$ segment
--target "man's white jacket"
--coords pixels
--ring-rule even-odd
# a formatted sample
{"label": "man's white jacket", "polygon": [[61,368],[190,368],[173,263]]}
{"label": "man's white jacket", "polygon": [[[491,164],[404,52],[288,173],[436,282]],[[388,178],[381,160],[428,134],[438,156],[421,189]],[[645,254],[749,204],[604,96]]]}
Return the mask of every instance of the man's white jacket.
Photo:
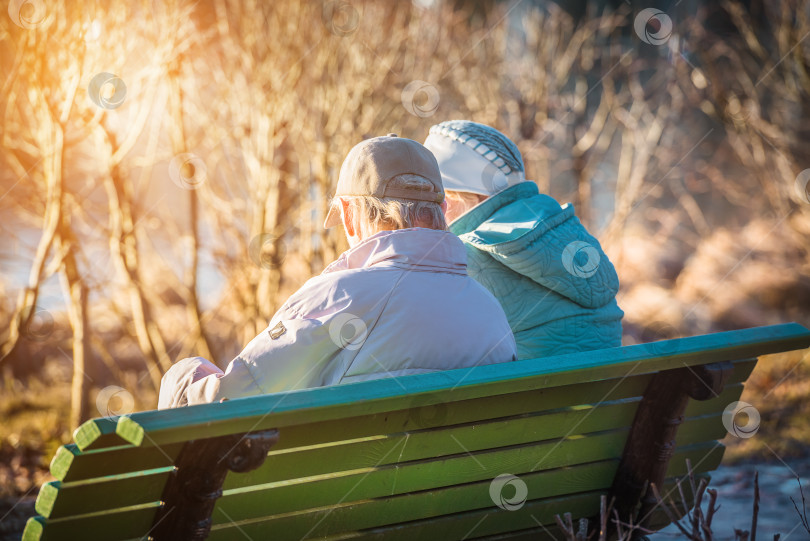
{"label": "man's white jacket", "polygon": [[467,275],[465,247],[453,233],[421,228],[376,233],[344,253],[318,276],[311,279],[286,301],[263,332],[254,338],[223,372],[212,363],[199,357],[185,359],[175,364],[163,377],[159,401],[159,408],[189,405],[275,392],[513,361],[516,357],[515,341],[503,310],[492,294]]}

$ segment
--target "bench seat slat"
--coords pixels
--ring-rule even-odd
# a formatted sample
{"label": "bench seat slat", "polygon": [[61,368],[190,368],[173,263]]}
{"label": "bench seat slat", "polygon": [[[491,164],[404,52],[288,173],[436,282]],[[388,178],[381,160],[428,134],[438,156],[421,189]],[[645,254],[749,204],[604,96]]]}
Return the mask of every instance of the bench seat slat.
{"label": "bench seat slat", "polygon": [[[366,412],[338,423],[323,421],[295,424],[284,428],[283,434],[274,451],[317,444],[400,432],[475,421],[578,405],[594,396],[612,400],[641,395],[650,379],[650,375],[630,376],[623,380],[609,380],[542,390],[535,390],[516,393],[508,401],[499,396],[487,397],[459,402],[460,406],[449,411],[440,396],[432,401],[430,397],[414,401],[405,409],[370,415]],[[142,469],[166,466],[164,454],[173,457],[178,453],[182,443],[138,447],[131,445],[83,451],[76,444],[68,451],[61,451],[57,469],[50,472],[61,481],[65,466],[72,468],[82,463],[83,453],[93,453],[89,456],[91,473],[95,471],[94,477],[121,473],[120,468],[132,455],[126,451],[133,450],[140,458],[147,454],[142,451],[151,447],[158,451],[151,454],[153,461],[143,463]],[[109,452],[108,458],[102,464],[97,457]],[[72,479],[88,478],[82,474],[76,474]],[[191,437],[207,437],[203,432]],[[239,433],[238,429],[228,433]]]}
{"label": "bench seat slat", "polygon": [[[628,431],[638,401],[619,401],[592,408],[574,409],[412,433],[390,435],[382,439],[277,453],[273,452],[259,469],[244,474],[232,473],[226,479],[224,505],[235,507],[237,514],[247,512],[256,490],[269,490],[278,501],[276,512],[283,512],[302,498],[307,501],[307,492],[324,495],[329,484],[339,486],[335,490],[345,490],[361,476],[364,469],[377,468],[391,464],[469,453],[495,448],[508,441],[512,445],[545,441],[555,443],[557,439],[571,434],[580,435],[620,428]],[[44,485],[36,502],[36,509],[42,516],[54,518],[158,501],[172,467],[164,468],[74,482],[52,482]],[[690,419],[679,433],[679,443],[688,444],[701,439],[722,437],[725,429],[718,417]],[[738,383],[728,386],[719,397],[708,401],[694,401],[687,418],[715,412],[724,405],[739,398],[743,386]],[[274,489],[268,486],[250,490],[251,486],[320,475],[330,473],[336,478],[323,480],[324,487],[314,489],[303,479],[300,484]],[[340,472],[360,470],[360,474],[338,477]],[[147,453],[157,448],[146,448]]]}
{"label": "bench seat slat", "polygon": [[[397,466],[353,470],[314,481],[302,480],[288,486],[262,485],[246,492],[224,493],[217,506],[226,505],[227,512],[243,518],[244,514],[259,511],[267,514],[269,500],[275,503],[270,507],[311,504],[316,501],[335,502],[353,488],[358,498],[365,498],[370,489],[376,496],[392,492],[389,487],[394,479],[399,479],[398,492],[420,490],[460,482],[478,480],[498,475],[502,461],[512,461],[522,471],[527,471],[557,444],[555,440],[534,446],[533,452],[528,452],[522,447],[495,450],[486,454],[468,455],[458,448],[458,453],[445,459],[430,459]],[[58,517],[86,513],[92,510],[114,510],[122,500],[126,504],[155,502],[160,499],[169,470],[154,470],[149,476],[137,475],[62,484],[55,482],[45,485],[37,502],[37,511],[44,516]],[[567,459],[596,460],[605,456],[614,457],[620,454],[627,429],[595,436],[594,445],[588,448],[571,441],[560,443],[561,453],[572,447],[573,452],[542,464],[543,468],[559,466],[560,462]],[[96,496],[91,500],[82,499],[89,491]],[[477,465],[482,461],[488,465],[485,470]],[[136,491],[129,490],[134,486]]]}
{"label": "bench seat slat", "polygon": [[[367,532],[349,531],[324,537],[315,532],[307,535],[319,521],[319,516],[300,518],[292,517],[283,523],[277,522],[232,523],[228,527],[212,529],[208,541],[225,541],[235,539],[235,534],[240,531],[246,536],[253,539],[262,539],[272,534],[275,540],[282,541],[309,539],[327,539],[331,541],[347,539],[368,539],[412,541],[416,539],[462,539],[474,531],[481,534],[496,533],[510,529],[525,528],[539,524],[554,522],[554,514],[570,512],[576,516],[587,516],[599,511],[599,493],[583,493],[575,495],[543,500],[527,501],[520,512],[503,511],[493,506],[486,508],[380,528]],[[329,520],[320,524],[332,524],[340,519],[329,516]],[[484,492],[488,495],[488,487],[481,487]],[[340,509],[331,513],[339,513],[344,510]],[[325,516],[328,509],[320,513]],[[371,521],[375,517],[365,516]]]}
{"label": "bench seat slat", "polygon": [[[372,440],[343,443],[339,442],[326,446],[280,452],[272,451],[263,465],[251,472],[241,474],[233,473],[227,477],[224,487],[229,489],[299,477],[311,476],[351,469],[380,466],[402,460],[411,460],[454,453],[465,450],[471,452],[496,446],[498,441],[509,441],[518,444],[561,437],[570,434],[585,434],[596,431],[631,426],[638,401],[602,404],[598,407],[534,415],[452,427],[446,429],[395,434]],[[740,383],[729,385],[718,398],[703,402],[693,401],[686,413],[686,417],[696,417],[720,410],[729,403],[738,399],[743,389]]]}
{"label": "bench seat slat", "polygon": [[[504,533],[482,537],[469,537],[470,541],[560,541],[562,534],[555,524],[549,524],[515,532]],[[664,527],[670,523],[669,519],[666,514],[662,509],[657,509],[650,515],[650,524],[653,525],[653,529],[659,529]],[[673,479],[668,479],[664,486],[666,492],[675,488],[675,483]],[[695,475],[696,480],[705,479],[708,483],[711,478],[708,474],[704,473]],[[679,504],[678,513],[675,515],[679,518],[684,516],[686,512]],[[687,500],[691,507],[694,502],[690,495],[685,493]]]}
{"label": "bench seat slat", "polygon": [[[247,520],[269,515],[268,508],[279,514],[348,502],[381,498],[397,494],[437,489],[458,484],[490,481],[499,474],[507,472],[519,475],[533,471],[540,471],[606,460],[619,460],[626,433],[617,431],[586,437],[503,449],[470,455],[465,454],[443,460],[425,461],[365,471],[313,481],[254,488],[250,491],[225,493],[215,506],[224,513],[214,519]],[[721,423],[717,417],[710,417],[698,424],[692,423],[693,431],[687,429],[685,438],[696,432],[711,430],[717,431],[715,425]],[[722,457],[722,446],[714,442],[706,450],[717,448]]]}
{"label": "bench seat slat", "polygon": [[366,415],[347,419],[339,423],[331,422],[306,423],[284,428],[284,434],[274,452],[297,447],[384,434],[389,434],[480,421],[530,413],[562,409],[598,401],[609,401],[641,396],[650,380],[651,375],[630,376],[622,380],[615,379],[562,386],[557,388],[525,391],[510,394],[507,399],[503,396],[494,396],[455,401],[452,394],[436,393],[408,403],[405,409],[388,411],[383,414]]}
{"label": "bench seat slat", "polygon": [[[354,499],[433,488],[437,486],[474,481],[499,474],[503,465],[512,462],[512,471],[525,472],[532,468],[543,469],[619,457],[630,426],[608,408],[602,416],[592,415],[594,422],[592,428],[610,428],[609,421],[618,420],[618,429],[585,436],[580,432],[562,440],[559,435],[540,441],[535,439],[525,444],[480,451],[469,440],[470,449],[466,449],[451,437],[452,429],[434,432],[446,440],[445,458],[435,457],[436,448],[425,449],[408,462],[390,465],[405,459],[399,455],[408,446],[407,439],[402,440],[402,449],[389,449],[390,460],[384,465],[375,457],[362,468],[347,468],[334,463],[331,475],[296,479],[294,473],[271,464],[269,471],[292,480],[255,486],[255,482],[245,482],[242,489],[226,490],[217,505],[224,506],[225,512],[241,520],[253,513],[267,514],[268,501],[273,501],[274,512],[279,513],[333,503],[340,498],[331,495],[353,493]],[[43,486],[36,504],[37,512],[46,517],[56,518],[127,506],[154,502],[159,500],[172,468],[161,468],[155,470],[68,483],[52,482]],[[679,434],[679,444],[684,445],[725,434],[718,416],[705,416],[687,420]],[[511,428],[515,420],[494,424],[496,433],[504,427]],[[230,474],[243,480],[248,474]],[[486,427],[479,425],[477,429],[484,435]],[[591,444],[582,445],[585,437],[590,438]]]}
{"label": "bench seat slat", "polygon": [[[392,412],[385,415],[369,415],[348,419],[343,423],[316,422],[286,428],[279,444],[272,449],[274,453],[287,449],[327,442],[335,442],[381,434],[388,434],[413,427],[425,428],[443,423],[448,425],[537,411],[553,407],[561,408],[581,404],[580,393],[573,392],[578,386],[567,386],[543,391],[530,391],[512,394],[509,401],[498,397],[488,397],[464,402],[451,409],[435,406]],[[169,466],[179,453],[183,443],[141,448],[130,445],[82,451],[74,443],[60,447],[51,463],[50,473],[59,481],[73,481]],[[649,376],[628,377],[618,385],[611,380],[581,385],[580,390],[588,397],[596,396],[616,399],[640,395],[649,380]],[[736,361],[728,385],[745,381],[756,364],[756,359]],[[708,411],[706,407],[715,407],[709,402],[690,401],[686,416],[696,416]],[[329,463],[321,463],[322,469],[328,469]]]}
{"label": "bench seat slat", "polygon": [[[473,531],[472,527],[458,536],[445,534],[444,528],[453,527],[455,519],[465,521],[469,515],[481,516],[502,513],[493,504],[489,492],[490,478],[481,482],[387,498],[369,500],[267,519],[240,522],[225,519],[220,526],[215,526],[209,539],[213,541],[234,538],[237,532],[257,539],[271,536],[279,541],[297,541],[301,539],[339,539],[366,538],[371,532],[372,538],[377,538],[374,529],[390,534],[400,530],[414,530],[412,539],[459,539]],[[520,478],[526,483],[530,499],[520,511],[505,512],[519,522],[524,521],[527,526],[554,523],[553,513],[549,513],[545,507],[559,500],[570,502],[571,495],[586,495],[583,504],[598,511],[599,496],[609,488],[619,462],[609,461],[524,475]],[[679,459],[690,457],[700,462],[702,456],[709,456],[700,464],[703,469],[713,469],[720,461],[722,450],[700,447],[677,453]],[[576,504],[566,508],[560,507],[559,513],[572,512],[575,517],[585,516]],[[501,532],[503,526],[513,530],[516,525],[505,522],[495,532]],[[215,511],[215,519],[224,519],[222,512]],[[475,527],[476,537],[486,533],[486,529],[480,531]],[[664,485],[665,493],[673,486],[671,482]],[[538,508],[542,503],[542,512],[531,511],[532,507]],[[684,471],[685,465],[671,471]]]}
{"label": "bench seat slat", "polygon": [[[165,410],[138,413],[119,418],[115,432],[125,440],[136,445],[150,446],[203,437],[276,428],[319,421],[344,419],[362,414],[378,413],[411,408],[419,398],[432,396],[436,403],[562,386],[716,362],[727,361],[807,347],[810,343],[810,332],[801,325],[790,323],[679,339],[655,343],[613,348],[546,358],[386,379],[231,400],[223,403],[187,407],[181,416]],[[76,442],[82,449],[91,444]]]}
{"label": "bench seat slat", "polygon": [[350,470],[379,467],[391,464],[433,458],[502,447],[507,442],[513,446],[563,437],[576,427],[576,435],[613,429],[629,428],[638,404],[634,401],[608,404],[596,408],[578,409],[508,418],[501,420],[422,431],[389,435],[331,446],[322,446],[277,454],[272,451],[262,466],[253,472],[229,474],[224,487],[228,489]]}
{"label": "bench seat slat", "polygon": [[120,447],[86,451],[82,451],[74,444],[63,445],[57,451],[50,465],[50,472],[57,480],[69,482],[171,466],[182,448],[182,443],[157,447],[140,448],[129,445]]}
{"label": "bench seat slat", "polygon": [[170,467],[82,481],[65,483],[58,481],[53,481],[43,485],[35,503],[35,509],[42,516],[48,518],[58,518],[98,511],[121,508],[158,501],[168,478],[174,467]]}
{"label": "bench seat slat", "polygon": [[107,511],[53,520],[40,517],[33,517],[27,522],[22,541],[127,541],[142,538],[150,531],[159,503],[155,503],[116,510],[112,512]]}
{"label": "bench seat slat", "polygon": [[[80,539],[89,541],[100,540],[116,541],[143,538],[149,531],[158,503],[118,510],[112,512],[96,513],[63,519],[49,520],[39,517],[29,519],[22,541],[62,541]],[[667,474],[680,475],[685,474],[685,467],[676,465],[684,463],[679,457],[686,458],[684,450],[679,450],[676,454],[673,466]],[[590,475],[595,477],[599,475],[597,468],[616,470],[617,464],[616,460],[601,464],[577,466],[577,468],[592,468]],[[237,532],[232,529],[220,528],[213,531],[210,539],[231,539]],[[262,522],[238,525],[240,529],[245,528],[253,529],[260,534],[267,525]],[[714,460],[705,461],[696,467],[696,471],[713,468]],[[480,483],[483,493],[488,495],[487,481]],[[530,488],[534,482],[527,476],[522,476]],[[58,527],[44,530],[45,522]],[[349,537],[340,536],[340,538],[354,538],[357,534],[351,533]],[[538,472],[534,476],[543,475],[548,472]],[[458,486],[448,490],[458,490]],[[573,468],[566,468],[560,471],[570,470]]]}
{"label": "bench seat slat", "polygon": [[[541,414],[411,433],[389,435],[378,438],[278,453],[272,451],[263,465],[248,473],[231,473],[226,479],[224,489],[233,489],[256,485],[357,469],[378,467],[394,463],[496,448],[508,441],[513,445],[557,439],[569,435],[581,435],[613,429],[627,428],[631,425],[638,401],[603,404],[595,408],[573,409],[567,411]],[[724,405],[739,398],[743,386],[737,384],[726,389],[716,400]],[[686,415],[695,417],[717,411],[717,403],[697,403]],[[722,423],[717,419],[715,435],[721,438],[724,433]]]}
{"label": "bench seat slat", "polygon": [[91,419],[87,421],[74,430],[73,437],[75,443],[81,450],[115,447],[131,443],[121,438],[116,432],[116,429],[119,417],[116,416]]}
{"label": "bench seat slat", "polygon": [[497,534],[492,536],[478,537],[471,537],[467,539],[470,541],[559,541],[563,538],[561,533],[556,524],[550,524],[535,528],[502,534]]}

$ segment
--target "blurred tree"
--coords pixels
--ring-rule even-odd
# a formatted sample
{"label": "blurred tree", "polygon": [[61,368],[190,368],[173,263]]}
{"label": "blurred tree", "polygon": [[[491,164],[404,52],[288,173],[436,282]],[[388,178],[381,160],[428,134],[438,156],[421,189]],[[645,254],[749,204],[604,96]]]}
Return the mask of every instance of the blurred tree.
{"label": "blurred tree", "polygon": [[[1,213],[37,234],[38,242],[0,349],[1,365],[9,362],[32,320],[44,280],[59,274],[73,337],[74,424],[88,415],[89,385],[103,385],[92,368],[95,352],[119,379],[130,368],[156,388],[163,373],[177,357],[200,354],[224,364],[264,327],[286,296],[336,258],[346,246],[340,231],[321,228],[343,157],[360,139],[392,132],[422,141],[433,123],[464,117],[496,126],[514,139],[523,153],[529,178],[561,202],[572,201],[581,219],[599,236],[613,260],[621,260],[628,231],[636,224],[654,238],[684,246],[682,260],[710,237],[719,224],[731,227],[771,210],[773,224],[785,221],[795,242],[808,244],[810,209],[794,192],[796,174],[808,166],[808,16],[797,1],[661,4],[671,13],[672,31],[653,44],[634,25],[642,4],[617,2],[474,2],[269,2],[236,0],[105,3],[94,0],[48,2],[44,19],[25,28],[4,17],[0,29],[0,65],[8,76],[2,87]],[[101,236],[116,267],[112,276],[98,279],[100,263],[88,256]],[[680,260],[666,276],[673,284],[684,263]],[[116,74],[95,88],[95,75]]]}
{"label": "blurred tree", "polygon": [[[73,338],[73,371],[71,423],[76,425],[87,416],[89,388],[86,372],[88,364],[90,330],[87,315],[87,291],[77,264],[78,241],[71,218],[76,202],[67,181],[67,163],[65,155],[76,141],[71,135],[71,124],[77,114],[75,103],[84,75],[82,69],[87,50],[83,37],[87,30],[87,21],[62,3],[53,7],[34,28],[6,28],[14,33],[13,53],[16,60],[4,86],[5,117],[4,138],[5,158],[20,176],[38,184],[38,196],[45,195],[42,219],[42,233],[32,265],[27,286],[22,289],[2,347],[0,361],[7,359],[17,345],[24,330],[30,323],[37,303],[41,281],[58,269],[63,287]],[[47,270],[45,265],[51,255],[54,259]],[[32,161],[33,165],[27,168],[23,164]]]}

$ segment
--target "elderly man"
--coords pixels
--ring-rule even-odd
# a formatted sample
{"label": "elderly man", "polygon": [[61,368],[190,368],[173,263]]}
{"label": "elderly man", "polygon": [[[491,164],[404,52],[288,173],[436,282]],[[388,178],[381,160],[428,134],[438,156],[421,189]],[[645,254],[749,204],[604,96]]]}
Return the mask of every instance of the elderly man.
{"label": "elderly man", "polygon": [[262,332],[231,362],[224,373],[207,360],[198,357],[181,360],[166,373],[161,384],[159,408],[174,407],[275,392],[511,361],[516,359],[516,345],[503,310],[495,298],[467,274],[465,249],[458,237],[446,231],[444,194],[438,165],[433,155],[418,142],[391,135],[363,141],[352,149],[341,167],[336,194],[324,225],[328,228],[342,223],[351,248],[289,298]]}
{"label": "elderly man", "polygon": [[448,201],[446,216],[450,231],[460,236],[467,249],[469,273],[495,295],[503,306],[516,339],[519,359],[527,359],[621,346],[623,312],[614,299],[620,287],[617,273],[598,242],[581,224],[570,204],[561,205],[550,196],[539,193],[536,183],[524,179],[524,166],[520,151],[508,137],[491,127],[470,121],[461,120],[444,122],[431,128],[424,145],[437,157]]}

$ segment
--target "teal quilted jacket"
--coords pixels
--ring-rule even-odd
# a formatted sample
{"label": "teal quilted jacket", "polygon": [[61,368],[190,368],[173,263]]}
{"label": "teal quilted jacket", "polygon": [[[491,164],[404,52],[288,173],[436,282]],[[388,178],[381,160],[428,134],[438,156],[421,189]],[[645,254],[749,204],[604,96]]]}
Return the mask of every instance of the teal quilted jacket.
{"label": "teal quilted jacket", "polygon": [[566,204],[561,207],[553,198],[539,193],[536,183],[524,182],[504,190],[475,207],[450,224],[450,230],[461,238],[467,250],[469,274],[492,292],[502,305],[515,336],[519,360],[621,346],[623,312],[614,300],[620,286],[617,273],[596,239],[587,232],[576,216],[572,205]]}

